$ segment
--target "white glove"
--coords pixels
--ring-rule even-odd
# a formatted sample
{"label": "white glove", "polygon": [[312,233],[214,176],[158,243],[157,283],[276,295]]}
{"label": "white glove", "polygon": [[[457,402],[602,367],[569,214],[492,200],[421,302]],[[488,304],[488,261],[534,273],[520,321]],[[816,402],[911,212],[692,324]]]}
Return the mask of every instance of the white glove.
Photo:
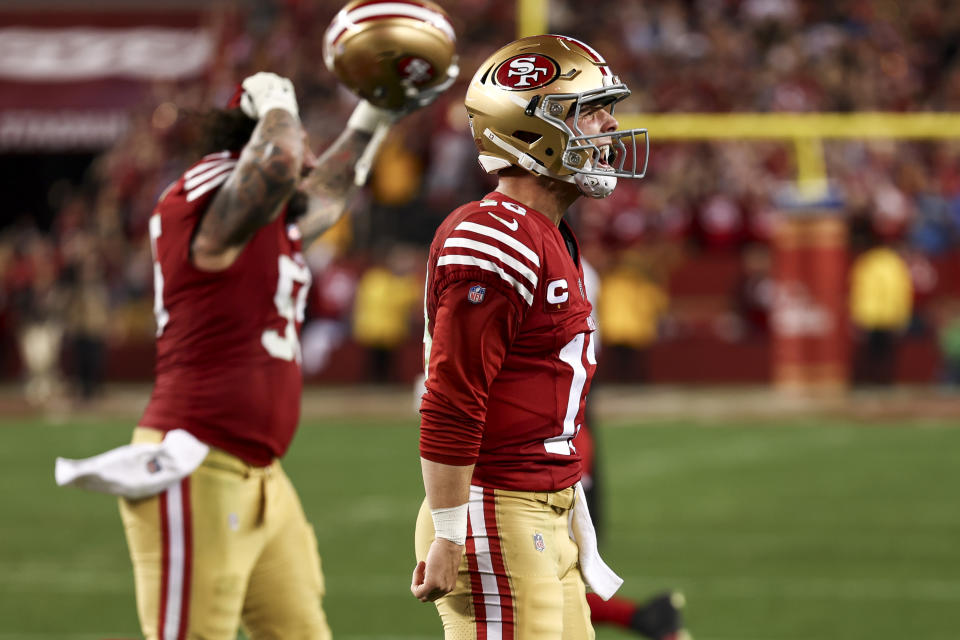
{"label": "white glove", "polygon": [[299,119],[298,106],[293,85],[289,79],[280,76],[271,72],[259,72],[244,79],[241,85],[244,90],[241,100],[241,109],[249,117],[255,120],[259,119],[271,109],[282,109]]}

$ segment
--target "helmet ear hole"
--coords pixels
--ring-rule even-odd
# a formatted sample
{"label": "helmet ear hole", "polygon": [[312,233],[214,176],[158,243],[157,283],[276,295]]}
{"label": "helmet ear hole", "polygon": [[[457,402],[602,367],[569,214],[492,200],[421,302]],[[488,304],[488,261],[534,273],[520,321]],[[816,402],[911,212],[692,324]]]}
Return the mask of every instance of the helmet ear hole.
{"label": "helmet ear hole", "polygon": [[543,137],[541,134],[534,132],[529,131],[517,130],[512,133],[511,136],[528,144],[534,144]]}

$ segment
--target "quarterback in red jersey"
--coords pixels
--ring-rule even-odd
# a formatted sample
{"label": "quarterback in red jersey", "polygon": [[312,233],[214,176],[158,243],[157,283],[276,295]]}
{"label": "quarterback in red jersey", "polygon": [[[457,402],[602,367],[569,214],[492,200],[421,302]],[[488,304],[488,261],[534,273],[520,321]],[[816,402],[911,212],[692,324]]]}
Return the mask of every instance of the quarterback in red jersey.
{"label": "quarterback in red jersey", "polygon": [[410,589],[420,601],[435,601],[448,639],[473,638],[574,639],[594,637],[585,596],[585,582],[599,594],[609,598],[622,582],[596,554],[596,540],[583,497],[580,456],[571,442],[583,421],[584,402],[595,367],[591,305],[585,296],[578,244],[562,215],[581,195],[604,197],[612,193],[618,178],[642,178],[646,162],[646,130],[619,130],[612,107],[631,93],[594,49],[572,38],[551,35],[523,38],[497,51],[478,69],[467,92],[466,105],[482,168],[499,176],[497,190],[452,212],[438,229],[430,250],[425,301],[425,351],[426,389],[421,406],[420,453],[426,497],[417,522],[417,560]]}
{"label": "quarterback in red jersey", "polygon": [[[216,110],[208,117],[212,149],[162,194],[149,224],[154,263],[157,356],[155,389],[133,439],[135,445],[164,442],[168,433],[185,431],[209,450],[199,467],[158,494],[139,499],[121,498],[120,506],[134,568],[139,619],[147,640],[198,638],[235,639],[241,623],[251,638],[322,639],[331,637],[321,603],[324,588],[316,542],[296,493],[278,461],[288,448],[298,422],[302,381],[300,333],[311,275],[300,250],[339,219],[349,198],[362,183],[360,161],[375,154],[380,132],[406,112],[426,104],[432,95],[414,94],[403,108],[389,112],[362,100],[339,138],[318,160],[309,149],[291,81],[263,71],[245,79],[227,110]],[[161,471],[157,457],[149,462],[151,473]]]}

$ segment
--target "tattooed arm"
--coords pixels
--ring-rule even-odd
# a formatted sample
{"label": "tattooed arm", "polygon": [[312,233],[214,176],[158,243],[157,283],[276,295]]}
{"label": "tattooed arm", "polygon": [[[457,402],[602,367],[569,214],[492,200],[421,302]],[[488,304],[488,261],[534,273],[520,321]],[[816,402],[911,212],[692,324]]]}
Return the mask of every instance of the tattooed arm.
{"label": "tattooed arm", "polygon": [[355,169],[357,162],[370,142],[373,134],[357,129],[348,127],[317,161],[317,165],[301,183],[299,188],[307,197],[307,212],[296,222],[303,236],[303,243],[305,248],[338,221],[346,210],[348,204],[359,189],[355,180]]}
{"label": "tattooed arm", "polygon": [[429,104],[441,92],[452,84],[458,73],[458,67],[453,63],[448,71],[449,79],[441,87],[415,95],[408,104],[398,111],[391,111],[377,107],[364,100],[358,104],[348,121],[346,128],[336,141],[319,159],[317,165],[301,184],[300,189],[307,198],[307,210],[297,223],[303,236],[305,248],[341,218],[353,196],[365,182],[375,157],[391,126],[399,119],[412,111]]}
{"label": "tattooed arm", "polygon": [[213,199],[199,224],[191,246],[192,261],[201,269],[217,271],[229,268],[257,230],[274,219],[295,190],[303,161],[305,134],[298,119],[288,111],[276,108],[268,110],[260,119],[233,172]]}

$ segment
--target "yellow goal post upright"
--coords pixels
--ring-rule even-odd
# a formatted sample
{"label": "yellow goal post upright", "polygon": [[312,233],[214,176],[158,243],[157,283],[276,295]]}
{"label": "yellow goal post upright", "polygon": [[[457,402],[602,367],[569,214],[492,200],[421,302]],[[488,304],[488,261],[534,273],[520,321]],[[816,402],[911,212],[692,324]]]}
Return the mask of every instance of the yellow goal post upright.
{"label": "yellow goal post upright", "polygon": [[885,112],[819,113],[779,113],[665,113],[635,114],[617,113],[622,128],[647,128],[653,141],[700,141],[733,140],[743,141],[778,140],[793,143],[796,165],[798,187],[802,193],[825,183],[826,175],[822,145],[823,140],[885,139],[892,140],[940,140],[960,137],[960,113],[938,112],[891,113]]}
{"label": "yellow goal post upright", "polygon": [[960,138],[960,113],[940,112],[886,113],[878,112],[845,113],[721,113],[617,114],[622,128],[647,127],[652,141],[781,141],[793,146],[796,171],[793,201],[774,231],[772,243],[777,291],[771,313],[771,371],[773,386],[788,391],[837,393],[848,388],[851,377],[851,349],[847,308],[848,237],[846,221],[838,213],[838,202],[826,205],[831,198],[822,142],[830,140],[922,140],[931,141]]}
{"label": "yellow goal post upright", "polygon": [[774,274],[777,290],[771,315],[772,349],[771,373],[774,386],[785,391],[842,393],[850,384],[851,350],[847,316],[847,288],[848,243],[846,222],[840,214],[840,204],[830,192],[822,142],[832,140],[916,140],[934,141],[960,138],[960,112],[914,112],[910,113],[854,112],[850,113],[691,113],[617,114],[622,128],[647,128],[652,142],[739,141],[780,141],[793,146],[797,182],[791,191],[792,202],[781,208],[792,215],[784,215],[773,234]]}

